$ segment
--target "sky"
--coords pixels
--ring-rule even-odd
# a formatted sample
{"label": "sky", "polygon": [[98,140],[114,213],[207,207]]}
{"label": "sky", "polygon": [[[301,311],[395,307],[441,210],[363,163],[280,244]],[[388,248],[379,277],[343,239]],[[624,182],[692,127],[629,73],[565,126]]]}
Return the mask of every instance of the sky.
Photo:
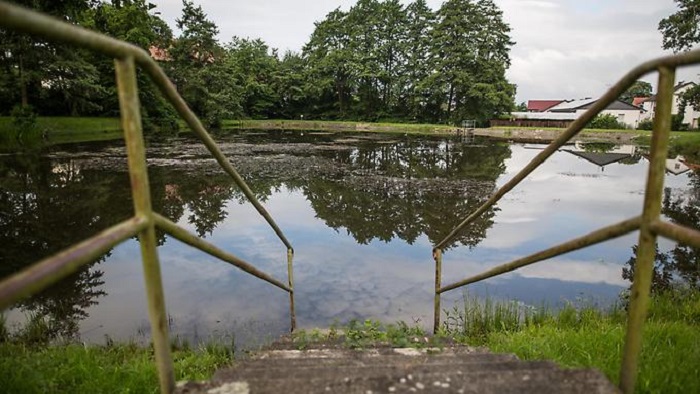
{"label": "sky", "polygon": [[[517,85],[516,102],[533,99],[571,99],[600,96],[634,66],[656,57],[672,53],[661,49],[662,38],[657,28],[660,20],[677,11],[673,0],[494,0],[504,13],[504,18],[512,29],[511,36],[516,43],[511,52],[512,65],[506,74],[510,82]],[[233,36],[259,38],[282,53],[287,50],[300,51],[314,29],[314,22],[322,20],[327,13],[339,7],[346,11],[356,0],[195,0],[220,29],[219,39],[223,43],[229,42]],[[181,14],[181,0],[151,0],[166,21],[174,28],[176,18]],[[678,70],[677,80],[700,81],[700,66]],[[428,5],[436,11],[444,0],[427,0]],[[655,86],[656,75],[643,78]],[[402,0],[405,5],[411,0]]]}

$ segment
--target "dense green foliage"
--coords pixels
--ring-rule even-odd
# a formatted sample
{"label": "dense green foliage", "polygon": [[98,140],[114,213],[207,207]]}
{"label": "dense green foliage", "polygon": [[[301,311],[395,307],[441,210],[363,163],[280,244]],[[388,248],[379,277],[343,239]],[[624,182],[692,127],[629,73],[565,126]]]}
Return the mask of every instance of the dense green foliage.
{"label": "dense green foliage", "polygon": [[658,27],[663,36],[663,49],[671,49],[675,52],[678,52],[690,49],[700,41],[700,31],[699,27],[700,21],[700,0],[674,0],[678,7],[678,11],[668,17],[661,20]]}
{"label": "dense green foliage", "polygon": [[649,118],[648,119],[644,119],[639,122],[637,126],[638,131],[639,130],[646,130],[648,131],[653,130],[653,119]]}
{"label": "dense green foliage", "polygon": [[588,128],[597,129],[625,129],[626,125],[618,121],[617,117],[611,114],[599,114],[589,122],[587,126]]}
{"label": "dense green foliage", "polygon": [[[448,0],[435,12],[422,0],[405,5],[396,0],[360,0],[346,12],[337,8],[318,23],[301,53],[288,52],[281,55],[261,40],[235,37],[225,45],[217,40],[218,28],[207,16],[201,7],[188,0],[183,0],[182,14],[176,21],[179,33],[176,37],[147,0],[74,0],[62,2],[23,0],[18,3],[132,43],[150,52],[161,64],[187,102],[209,127],[219,127],[223,119],[240,118],[337,119],[448,123],[468,119],[486,120],[512,108],[515,86],[506,81],[505,72],[509,65],[510,28],[503,20],[502,12],[492,0]],[[0,30],[0,44],[7,49],[0,54],[0,115],[7,115],[13,106],[31,107],[41,115],[116,116],[118,109],[112,60],[99,54]],[[145,122],[148,129],[177,129],[176,116],[146,77],[141,72],[138,76]]]}
{"label": "dense green foliage", "polygon": [[651,96],[652,90],[652,85],[649,83],[644,81],[638,80],[619,97],[620,100],[627,103],[632,104],[635,97],[647,97]]}

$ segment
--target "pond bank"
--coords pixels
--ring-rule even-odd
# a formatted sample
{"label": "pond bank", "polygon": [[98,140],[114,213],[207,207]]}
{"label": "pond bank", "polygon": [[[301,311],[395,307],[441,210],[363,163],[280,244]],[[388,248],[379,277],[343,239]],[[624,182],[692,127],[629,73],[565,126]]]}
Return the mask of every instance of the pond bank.
{"label": "pond bank", "polygon": [[[221,132],[236,130],[271,130],[337,132],[367,132],[424,135],[456,135],[458,130],[455,126],[431,124],[380,123],[347,121],[299,120],[224,120]],[[50,145],[70,143],[104,141],[122,139],[122,135],[119,118],[55,117],[41,117],[36,120],[41,140]],[[548,143],[560,136],[564,129],[516,128],[477,128],[474,135],[507,141],[526,143]],[[585,129],[574,139],[585,142],[604,142],[620,144],[650,145],[651,132],[642,130],[613,130]],[[700,162],[700,132],[672,132],[670,144],[671,155],[679,154],[685,156],[688,161],[695,163]],[[8,131],[12,126],[11,117],[0,117],[0,134],[9,135]],[[6,145],[6,149],[13,149],[17,141],[4,141],[0,137],[0,144]],[[180,133],[189,133],[188,129],[183,122],[180,129]]]}
{"label": "pond bank", "polygon": [[[337,132],[369,132],[436,135],[454,135],[458,133],[458,127],[448,125],[424,124],[378,123],[341,121],[265,120],[232,120],[224,122],[224,130],[241,129],[290,130],[307,130]],[[475,135],[518,142],[539,143],[546,143],[554,141],[565,129],[505,128],[476,128]],[[650,132],[633,130],[595,130],[591,129],[582,131],[577,138],[584,141],[593,142],[613,142],[623,144],[633,143],[639,137],[649,136]]]}
{"label": "pond bank", "polygon": [[[435,135],[452,135],[457,133],[458,128],[448,125],[359,122],[350,121],[295,120],[224,120],[222,131],[245,129],[268,130],[285,130],[343,132],[368,132]],[[57,117],[38,117],[37,122],[38,128],[43,132],[47,140],[52,143],[83,142],[104,140],[121,138],[119,118]],[[504,128],[482,128],[474,130],[476,135],[517,142],[540,143],[547,143],[557,138],[565,130],[553,128],[546,129],[530,128]],[[650,132],[641,130],[608,130],[586,129],[581,132],[577,139],[590,142],[612,142],[621,144],[638,143],[645,144],[649,142]],[[700,133],[690,132],[673,132],[672,136],[679,140],[686,140],[696,143],[700,146]],[[11,127],[12,121],[10,117],[0,117],[0,132],[5,132]],[[183,123],[181,131],[187,132],[187,128]]]}

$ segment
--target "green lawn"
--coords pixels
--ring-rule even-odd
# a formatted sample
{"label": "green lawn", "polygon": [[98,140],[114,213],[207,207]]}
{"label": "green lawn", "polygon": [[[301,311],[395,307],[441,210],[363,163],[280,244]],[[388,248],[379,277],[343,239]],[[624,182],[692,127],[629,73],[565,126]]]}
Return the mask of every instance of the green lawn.
{"label": "green lawn", "polygon": [[[289,120],[224,120],[223,125],[223,130],[245,129],[263,129],[308,130],[338,132],[354,132],[352,131],[412,134],[449,134],[455,127],[446,125],[427,124],[380,123],[345,121]],[[37,139],[45,138],[50,144],[110,140],[123,138],[119,118],[75,117],[38,117],[37,122]],[[700,132],[671,132],[671,148],[672,154],[682,154],[696,161],[700,161]],[[641,144],[648,144],[650,140],[650,132],[639,130],[618,130],[584,129],[583,133],[617,133],[634,134],[640,137],[636,141]],[[4,136],[10,135],[13,127],[11,117],[0,117],[0,143]],[[536,129],[532,128],[498,127],[497,130]],[[181,131],[188,132],[187,128],[184,122],[181,126]],[[553,130],[562,131],[563,129],[552,128],[547,130]]]}
{"label": "green lawn", "polygon": [[[474,345],[483,345],[495,352],[513,353],[524,360],[552,360],[566,367],[593,367],[599,369],[613,382],[618,383],[626,325],[626,313],[620,305],[604,311],[591,306],[576,307],[571,305],[556,313],[540,308],[525,312],[515,303],[482,302],[466,297],[463,305],[448,312],[448,326],[444,335],[454,337],[457,341]],[[678,291],[652,297],[648,320],[644,327],[643,345],[636,393],[700,393],[700,296],[700,290]]]}
{"label": "green lawn", "polygon": [[[109,140],[122,138],[122,132],[119,118],[77,117],[37,117],[36,138],[44,137],[51,144],[70,142],[83,142]],[[13,130],[12,118],[8,117],[0,117],[0,134],[9,135]]]}
{"label": "green lawn", "polygon": [[[39,394],[48,393],[159,393],[158,380],[152,349],[131,344],[124,344],[105,346],[85,346],[77,344],[37,347],[14,343],[0,343],[0,391],[7,393]],[[209,379],[215,370],[232,362],[233,353],[221,346],[209,346],[194,350],[177,350],[173,352],[176,380],[202,380]]]}

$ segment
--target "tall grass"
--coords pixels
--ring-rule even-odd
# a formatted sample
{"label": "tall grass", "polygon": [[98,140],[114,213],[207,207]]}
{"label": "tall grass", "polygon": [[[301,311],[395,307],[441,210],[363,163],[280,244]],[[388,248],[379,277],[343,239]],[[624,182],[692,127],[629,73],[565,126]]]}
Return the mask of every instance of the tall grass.
{"label": "tall grass", "polygon": [[[0,315],[0,393],[157,393],[159,389],[153,349],[134,343],[116,344],[108,338],[103,346],[84,344],[62,340],[47,342],[47,322],[43,319],[32,319],[20,330],[9,330],[4,317]],[[234,361],[234,343],[213,342],[194,348],[184,341],[176,339],[171,343],[176,380],[200,380],[209,379],[215,370]]]}
{"label": "tall grass", "polygon": [[[514,353],[522,359],[531,360],[547,359],[555,361],[566,367],[591,367],[599,369],[613,382],[618,383],[626,326],[626,314],[624,302],[620,302],[607,309],[601,309],[589,304],[576,305],[570,304],[557,311],[542,306],[535,308],[512,302],[496,302],[489,299],[481,300],[465,295],[463,303],[447,312],[447,318],[441,334],[449,336],[462,343],[487,346],[491,351]],[[675,289],[669,292],[653,295],[644,332],[637,392],[644,393],[660,392],[679,393],[700,392],[700,291],[688,289]]]}

